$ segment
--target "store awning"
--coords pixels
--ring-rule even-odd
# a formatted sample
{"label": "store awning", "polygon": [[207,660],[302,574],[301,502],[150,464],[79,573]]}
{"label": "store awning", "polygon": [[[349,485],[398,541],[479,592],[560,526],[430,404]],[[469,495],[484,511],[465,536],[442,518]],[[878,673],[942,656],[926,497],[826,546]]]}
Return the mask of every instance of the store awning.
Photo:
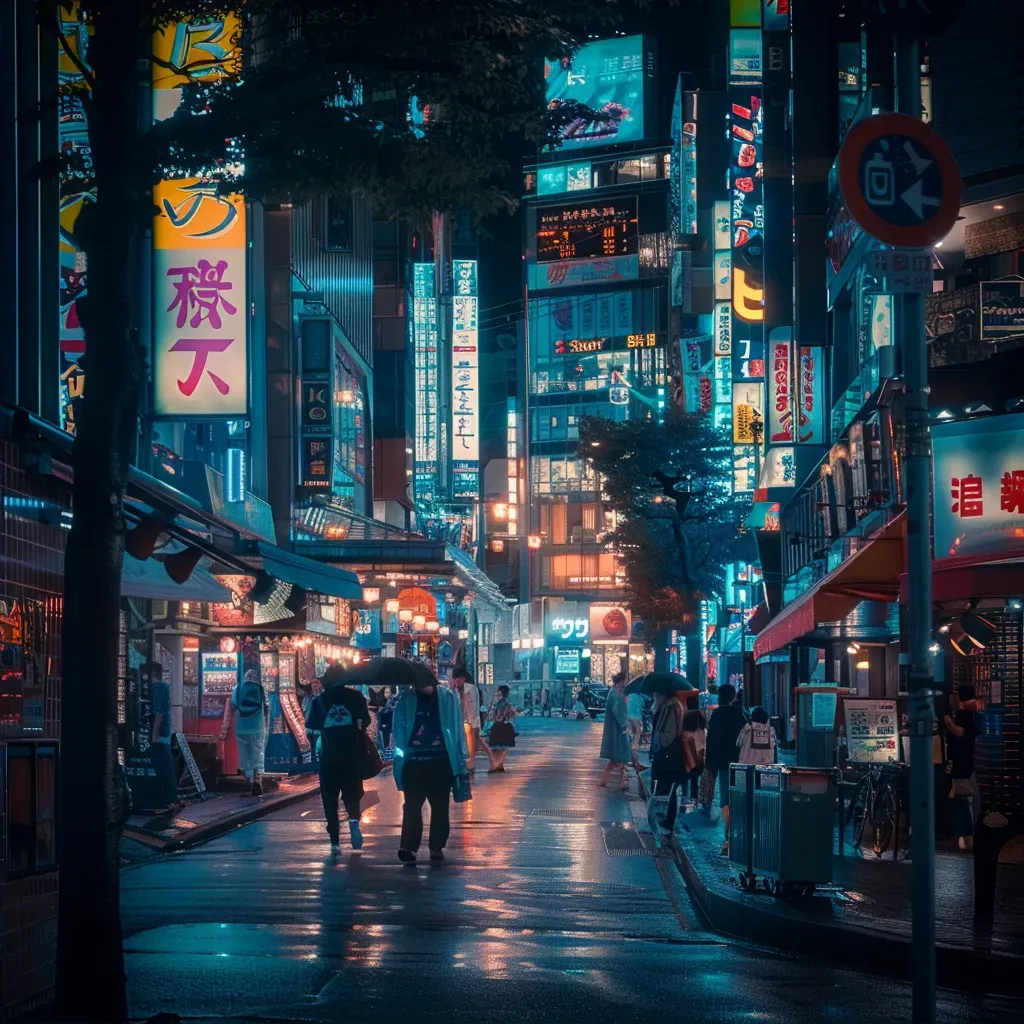
{"label": "store awning", "polygon": [[184,584],[178,584],[169,577],[162,562],[152,558],[140,561],[126,552],[123,557],[121,590],[122,596],[161,600],[192,601],[222,603],[231,601],[231,592],[205,571],[197,566]]}
{"label": "store awning", "polygon": [[838,621],[846,617],[864,600],[887,602],[897,601],[900,591],[899,581],[902,568],[905,530],[905,513],[901,513],[869,538],[865,544],[837,568],[817,582],[810,590],[782,609],[778,616],[759,634],[755,642],[754,655],[758,659],[815,630],[818,623]]}
{"label": "store awning", "polygon": [[[1024,593],[1024,546],[999,552],[990,552],[973,556],[956,556],[932,560],[932,603],[948,603],[986,598],[1021,597]],[[908,597],[908,575],[903,573],[900,578],[900,602],[906,604]]]}
{"label": "store awning", "polygon": [[262,559],[264,571],[284,582],[321,594],[347,600],[362,600],[362,588],[357,575],[353,572],[309,559],[264,542],[256,542],[254,552]]}
{"label": "store awning", "polygon": [[490,604],[495,611],[504,611],[508,606],[508,601],[500,589],[479,567],[469,554],[461,549],[449,544],[446,548],[446,557],[455,564],[456,575],[461,577],[465,585],[478,597]]}

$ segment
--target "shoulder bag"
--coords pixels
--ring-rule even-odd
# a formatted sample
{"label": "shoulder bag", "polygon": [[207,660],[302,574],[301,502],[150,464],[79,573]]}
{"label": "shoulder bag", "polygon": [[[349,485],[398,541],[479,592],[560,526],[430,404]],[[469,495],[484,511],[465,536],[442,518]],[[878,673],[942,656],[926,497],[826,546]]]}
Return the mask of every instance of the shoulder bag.
{"label": "shoulder bag", "polygon": [[357,730],[359,747],[358,760],[359,775],[363,781],[377,777],[383,770],[384,764],[376,745],[365,730]]}

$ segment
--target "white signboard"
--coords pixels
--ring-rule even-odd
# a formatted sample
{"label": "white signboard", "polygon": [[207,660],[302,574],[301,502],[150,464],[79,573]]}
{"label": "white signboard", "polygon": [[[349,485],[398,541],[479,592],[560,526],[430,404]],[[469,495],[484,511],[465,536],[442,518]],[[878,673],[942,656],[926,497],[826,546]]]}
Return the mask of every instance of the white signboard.
{"label": "white signboard", "polygon": [[454,293],[452,303],[452,448],[455,498],[476,498],[479,493],[479,357],[477,275],[477,261],[455,260],[453,264]]}
{"label": "white signboard", "polygon": [[714,312],[714,356],[732,356],[732,317],[731,302],[717,302]]}
{"label": "white signboard", "polygon": [[732,292],[731,251],[715,252],[713,265],[715,278],[714,289],[714,297],[716,301],[731,301]]}
{"label": "white signboard", "polygon": [[714,251],[730,250],[732,245],[730,226],[730,202],[726,200],[717,200],[713,206],[713,227]]}

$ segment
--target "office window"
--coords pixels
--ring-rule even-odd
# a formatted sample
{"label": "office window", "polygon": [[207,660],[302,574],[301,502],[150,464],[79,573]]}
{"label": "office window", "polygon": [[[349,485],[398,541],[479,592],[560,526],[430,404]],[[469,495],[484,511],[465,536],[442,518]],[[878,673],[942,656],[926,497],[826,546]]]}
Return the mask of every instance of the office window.
{"label": "office window", "polygon": [[57,860],[56,845],[56,799],[57,757],[56,747],[51,744],[13,744],[7,747],[6,805],[7,813],[7,850],[6,877],[10,879],[56,869]]}

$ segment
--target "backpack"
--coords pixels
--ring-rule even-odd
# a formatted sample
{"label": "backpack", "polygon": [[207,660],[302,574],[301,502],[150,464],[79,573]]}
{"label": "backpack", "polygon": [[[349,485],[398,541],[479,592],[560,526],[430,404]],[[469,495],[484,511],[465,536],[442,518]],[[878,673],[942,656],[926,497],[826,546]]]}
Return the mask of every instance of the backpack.
{"label": "backpack", "polygon": [[248,719],[262,712],[264,703],[264,690],[261,684],[253,681],[243,682],[239,690],[235,706],[240,718]]}
{"label": "backpack", "polygon": [[770,724],[748,721],[740,734],[738,746],[738,762],[745,764],[765,764],[774,762],[776,743],[774,733]]}

